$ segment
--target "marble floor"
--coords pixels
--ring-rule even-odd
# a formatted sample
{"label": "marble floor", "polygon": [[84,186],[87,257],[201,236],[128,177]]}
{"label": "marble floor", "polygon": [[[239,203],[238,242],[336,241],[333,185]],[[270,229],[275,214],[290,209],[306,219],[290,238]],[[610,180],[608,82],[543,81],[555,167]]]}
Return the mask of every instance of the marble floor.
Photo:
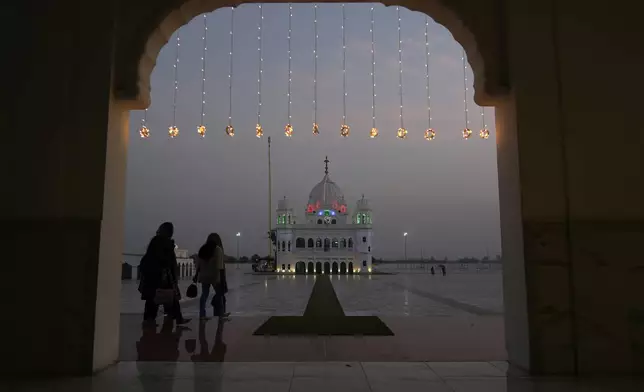
{"label": "marble floor", "polygon": [[316,392],[321,391],[346,392],[388,392],[392,391],[421,392],[641,392],[644,388],[644,379],[608,379],[530,378],[518,371],[509,369],[506,362],[328,362],[288,363],[284,362],[242,363],[136,362],[125,361],[119,363],[92,377],[73,379],[7,383],[0,383],[0,390],[15,392],[186,392],[244,392],[255,391],[278,392]]}

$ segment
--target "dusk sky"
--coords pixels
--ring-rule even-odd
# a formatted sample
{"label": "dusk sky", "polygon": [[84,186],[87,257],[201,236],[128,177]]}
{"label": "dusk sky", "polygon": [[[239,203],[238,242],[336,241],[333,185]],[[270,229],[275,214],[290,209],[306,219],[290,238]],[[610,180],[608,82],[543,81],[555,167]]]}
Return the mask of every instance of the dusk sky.
{"label": "dusk sky", "polygon": [[161,221],[172,221],[175,225],[175,238],[179,246],[195,253],[210,231],[221,233],[227,253],[235,256],[235,233],[241,232],[240,255],[265,254],[267,223],[267,137],[272,136],[273,204],[286,195],[302,217],[310,189],[324,177],[324,158],[328,154],[330,177],[340,186],[351,209],[363,193],[374,209],[374,257],[403,258],[403,232],[408,232],[408,256],[460,257],[500,254],[500,238],[494,109],[485,108],[485,118],[492,135],[488,141],[478,138],[481,119],[479,107],[473,102],[472,75],[468,65],[469,122],[474,134],[470,140],[463,140],[460,133],[464,126],[462,48],[444,27],[429,19],[430,73],[432,124],[438,135],[433,142],[422,139],[428,124],[425,72],[425,15],[402,8],[404,126],[410,131],[406,141],[395,138],[399,125],[397,8],[375,4],[376,110],[378,138],[370,139],[372,96],[370,14],[370,4],[346,4],[347,123],[352,127],[349,138],[340,137],[342,118],[342,8],[340,4],[318,5],[318,119],[320,135],[311,135],[313,112],[313,45],[314,41],[313,4],[294,4],[292,23],[292,122],[295,135],[289,139],[282,132],[287,120],[288,53],[288,4],[264,4],[263,38],[262,123],[265,135],[261,140],[254,137],[257,118],[258,30],[259,12],[257,4],[245,4],[235,9],[232,121],[237,134],[231,139],[224,132],[228,119],[228,78],[231,8],[220,9],[208,15],[205,138],[196,133],[201,113],[201,67],[203,15],[179,29],[181,39],[176,121],[181,133],[173,140],[167,132],[173,118],[174,64],[177,32],[160,52],[151,80],[152,101],[146,120],[152,136],[141,140],[138,133],[144,111],[133,111],[130,117],[125,252],[142,253]]}

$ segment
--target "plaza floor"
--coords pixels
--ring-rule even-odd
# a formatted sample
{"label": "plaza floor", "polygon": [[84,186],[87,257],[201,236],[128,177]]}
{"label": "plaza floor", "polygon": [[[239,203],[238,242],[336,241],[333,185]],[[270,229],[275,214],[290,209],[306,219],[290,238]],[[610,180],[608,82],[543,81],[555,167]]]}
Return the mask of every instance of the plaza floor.
{"label": "plaza floor", "polygon": [[[183,302],[184,315],[194,318],[184,329],[166,329],[161,325],[154,331],[144,331],[141,326],[141,300],[131,298],[135,282],[126,283],[123,290],[120,357],[121,361],[185,361],[208,362],[230,361],[239,362],[266,361],[270,362],[337,361],[499,361],[506,360],[500,271],[472,272],[456,272],[443,276],[407,271],[392,275],[331,276],[331,280],[346,316],[378,315],[396,335],[391,337],[349,336],[326,336],[304,337],[278,336],[252,336],[253,332],[272,315],[302,315],[316,279],[313,275],[297,275],[269,276],[255,275],[242,268],[228,268],[229,281],[228,309],[232,314],[232,321],[220,327],[214,319],[204,323],[198,321],[198,301],[194,299]],[[216,343],[218,329],[222,340]],[[225,345],[224,354],[219,346]]]}

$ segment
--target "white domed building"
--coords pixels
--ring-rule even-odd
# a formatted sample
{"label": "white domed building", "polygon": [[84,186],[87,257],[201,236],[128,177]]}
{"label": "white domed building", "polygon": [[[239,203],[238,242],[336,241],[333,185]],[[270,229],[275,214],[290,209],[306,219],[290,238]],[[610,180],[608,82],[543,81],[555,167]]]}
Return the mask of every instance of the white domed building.
{"label": "white domed building", "polygon": [[325,161],[325,174],[322,180],[314,186],[309,195],[309,199],[300,218],[287,198],[278,201],[276,234],[277,254],[277,269],[281,272],[341,274],[367,273],[372,271],[372,211],[368,201],[363,197],[357,203],[352,215],[349,210],[341,189],[329,178],[328,157]]}

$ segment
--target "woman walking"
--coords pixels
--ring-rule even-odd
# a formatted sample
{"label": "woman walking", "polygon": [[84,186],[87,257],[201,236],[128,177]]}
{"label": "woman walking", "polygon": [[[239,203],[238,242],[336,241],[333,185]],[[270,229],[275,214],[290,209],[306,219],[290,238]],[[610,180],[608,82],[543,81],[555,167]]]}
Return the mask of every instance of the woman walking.
{"label": "woman walking", "polygon": [[191,321],[182,317],[179,301],[180,297],[176,272],[175,242],[172,238],[174,229],[172,223],[164,222],[159,228],[149,244],[140,266],[141,274],[141,280],[139,286],[140,297],[145,301],[144,318],[144,324],[156,324],[156,318],[160,301],[157,290],[173,290],[173,295],[162,304],[168,311],[168,316],[175,320],[178,325]]}
{"label": "woman walking", "polygon": [[214,310],[214,316],[218,317],[223,321],[228,320],[229,313],[226,310],[226,301],[225,294],[227,291],[223,246],[221,238],[217,233],[211,233],[208,237],[206,242],[201,248],[198,255],[199,257],[197,268],[197,274],[194,280],[202,283],[202,291],[200,299],[200,317],[206,320],[206,304],[211,285],[214,289],[215,293],[212,303]]}

